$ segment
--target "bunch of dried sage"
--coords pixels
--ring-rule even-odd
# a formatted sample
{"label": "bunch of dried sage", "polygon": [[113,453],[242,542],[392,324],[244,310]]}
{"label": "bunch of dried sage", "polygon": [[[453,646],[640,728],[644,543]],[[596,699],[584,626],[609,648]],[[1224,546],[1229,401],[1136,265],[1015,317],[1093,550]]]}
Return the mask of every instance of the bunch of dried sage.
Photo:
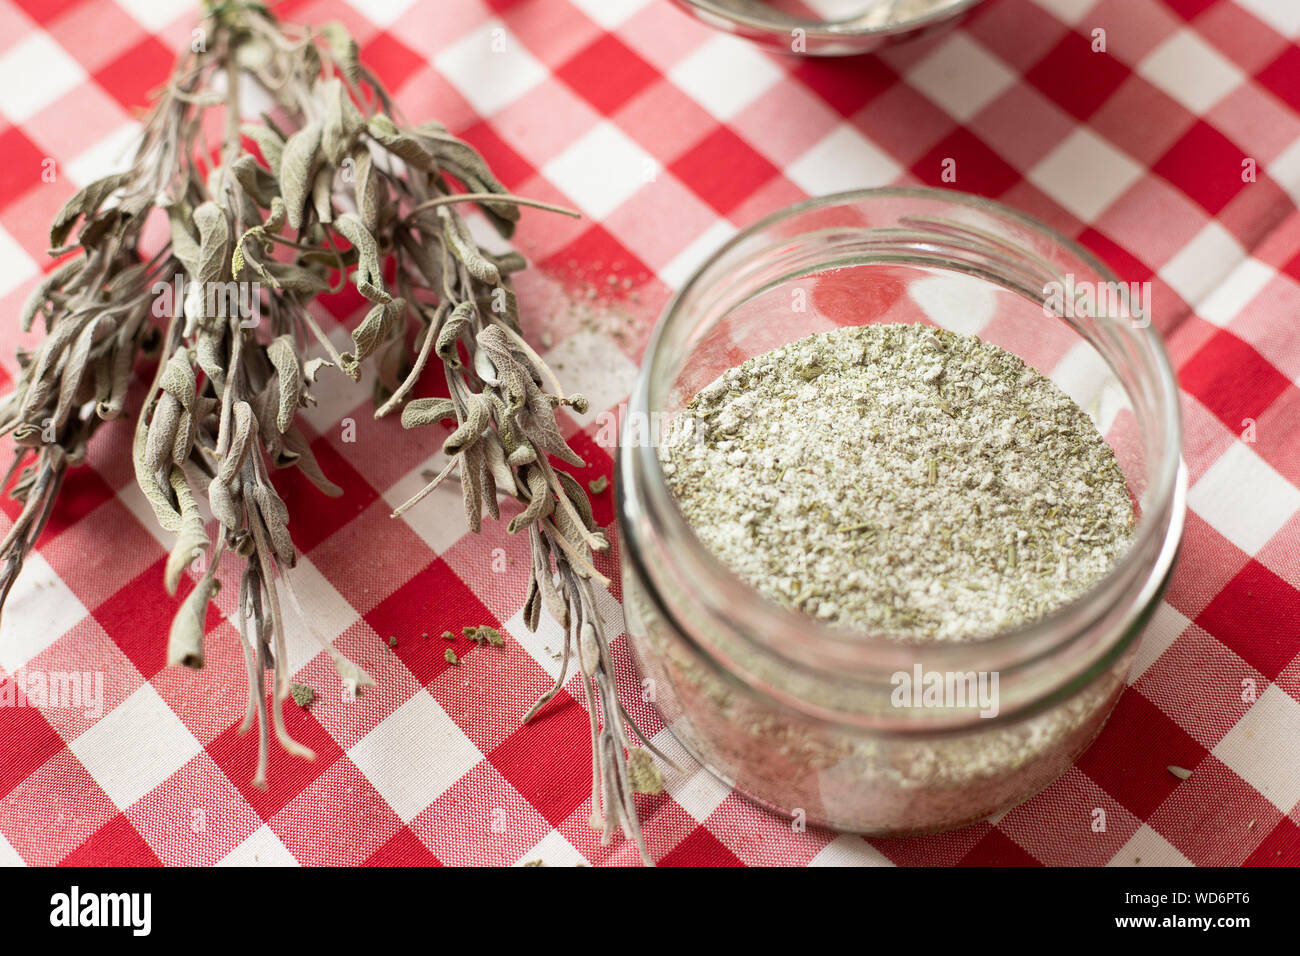
{"label": "bunch of dried sage", "polygon": [[[41,318],[48,336],[32,354],[22,354],[19,386],[0,408],[0,433],[11,433],[19,450],[9,474],[23,511],[0,547],[0,605],[48,519],[67,468],[81,461],[99,424],[122,416],[136,357],[157,354],[158,369],[135,424],[135,476],[162,526],[177,536],[164,575],[171,594],[191,567],[199,578],[175,615],[168,642],[168,663],[202,667],[205,617],[227,552],[244,559],[237,614],[249,690],[244,726],[260,728],[256,784],[266,783],[270,732],[292,754],[312,755],[286,731],[280,704],[291,692],[281,600],[296,558],[287,508],[270,481],[271,469],[297,467],[328,496],[342,493],[322,472],[294,418],[332,365],[356,380],[366,359],[377,363],[376,417],[398,409],[407,429],[448,419],[457,423],[443,445],[448,465],[404,510],[458,470],[469,527],[479,531],[483,510],[497,518],[501,494],[523,504],[508,530],[529,533],[533,555],[525,618],[535,629],[543,605],[565,629],[564,667],[575,651],[588,704],[593,754],[592,821],[608,841],[620,825],[649,863],[632,793],[659,788],[654,762],[627,735],[646,741],[617,699],[606,634],[595,606],[593,552],[606,546],[581,485],[549,458],[581,466],[555,422],[557,406],[585,407],[580,395],[568,395],[521,334],[510,276],[526,264],[516,252],[493,256],[479,246],[458,208],[472,203],[508,239],[524,205],[566,212],[508,194],[475,150],[433,122],[407,127],[342,26],[313,31],[279,23],[261,4],[228,1],[207,5],[203,22],[147,121],[129,169],[92,183],[69,200],[51,227],[52,255],[74,253],[36,288],[21,317],[25,330]],[[371,305],[345,353],[335,349],[307,307],[316,296],[340,289],[349,278]],[[406,400],[435,354],[443,367],[450,397]],[[170,242],[147,260],[142,257],[142,225],[155,210],[170,222]],[[374,681],[322,640],[346,686],[356,693]],[[178,289],[164,330],[149,321],[159,283]],[[220,143],[208,143],[203,120],[214,109],[225,113]],[[218,526],[211,539],[199,503],[204,498]],[[559,691],[563,674],[526,720]],[[305,358],[314,341],[326,357]]]}

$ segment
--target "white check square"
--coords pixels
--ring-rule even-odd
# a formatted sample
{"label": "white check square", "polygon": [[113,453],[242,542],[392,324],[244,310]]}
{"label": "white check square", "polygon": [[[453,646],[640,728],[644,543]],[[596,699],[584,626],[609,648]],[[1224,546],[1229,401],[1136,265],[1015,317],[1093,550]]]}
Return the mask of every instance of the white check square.
{"label": "white check square", "polygon": [[264,824],[216,864],[218,866],[249,867],[292,867],[300,864],[270,826]]}
{"label": "white check square", "polygon": [[1285,525],[1300,507],[1300,491],[1243,442],[1233,443],[1193,486],[1188,495],[1188,505],[1228,540],[1247,554],[1254,555]]}
{"label": "white check square", "polygon": [[637,368],[611,339],[598,332],[583,330],[563,340],[544,355],[545,362],[561,376],[570,394],[579,393],[588,400],[588,411],[579,415],[575,409],[567,409],[566,413],[584,427],[593,422],[602,414],[611,410],[628,396],[636,380]]}
{"label": "white check square", "polygon": [[1033,0],[1037,5],[1053,15],[1063,22],[1072,25],[1077,25],[1090,10],[1098,4],[1099,0]]}
{"label": "white check square", "polygon": [[1298,139],[1267,164],[1269,174],[1296,204],[1300,206],[1300,139]]}
{"label": "white check square", "polygon": [[908,284],[908,295],[925,313],[929,318],[941,327],[962,335],[980,335],[993,319],[997,310],[997,300],[987,282],[956,272],[914,280]]}
{"label": "white check square", "polygon": [[1080,127],[1029,171],[1028,179],[1073,214],[1085,222],[1092,222],[1142,176],[1142,169],[1140,165],[1089,129]]}
{"label": "white check square", "polygon": [[392,25],[398,18],[415,4],[416,0],[348,0],[349,4],[359,11],[369,21],[377,26],[386,27]]}
{"label": "white check square", "polygon": [[542,865],[549,867],[570,867],[589,864],[586,859],[558,830],[552,830],[528,851],[522,855],[514,865],[521,866],[534,861],[541,861]]}
{"label": "white check square", "polygon": [[117,4],[139,24],[152,33],[163,33],[162,29],[173,21],[189,14],[183,5],[171,0],[116,0]]}
{"label": "white check square", "polygon": [[404,823],[408,823],[482,760],[482,755],[456,723],[427,691],[422,689],[349,749],[349,756]]}
{"label": "white check square", "polygon": [[[436,554],[442,554],[453,546],[468,532],[460,517],[463,513],[462,489],[457,476],[451,475],[419,502],[402,513],[400,517]],[[384,500],[394,510],[424,488],[434,476],[440,473],[447,463],[447,457],[439,450],[398,480],[384,492]],[[449,515],[457,516],[457,520],[448,520]],[[441,424],[432,427],[445,429]]]}
{"label": "white check square", "polygon": [[1137,73],[1197,115],[1203,114],[1244,81],[1243,73],[1188,27],[1175,33],[1152,51],[1137,67]]}
{"label": "white check square", "polygon": [[1148,825],[1144,823],[1106,865],[1113,867],[1135,867],[1140,866],[1153,867],[1192,866],[1191,861],[1166,839]]}
{"label": "white check square", "polygon": [[1236,0],[1236,4],[1285,36],[1293,38],[1300,36],[1300,4],[1293,0]]}
{"label": "white check square", "polygon": [[1212,219],[1201,230],[1188,244],[1158,270],[1159,274],[1184,301],[1196,307],[1210,295],[1235,265],[1244,259],[1246,251],[1229,231]]}
{"label": "white check square", "polygon": [[842,124],[797,159],[786,171],[787,177],[806,192],[814,196],[844,191],[890,185],[902,171],[902,167],[887,154],[850,125]]}
{"label": "white check square", "polygon": [[434,60],[435,67],[465,98],[480,116],[489,117],[514,102],[547,78],[547,71],[509,31],[502,21],[494,18],[438,54]]}
{"label": "white check square", "polygon": [[811,867],[890,867],[896,865],[860,835],[845,833],[838,836],[819,851],[808,864]]}
{"label": "white check square", "polygon": [[912,67],[907,74],[908,83],[961,122],[966,123],[1016,83],[1016,74],[1001,61],[965,33],[953,33],[948,40]]}
{"label": "white check square", "polygon": [[87,80],[85,71],[50,35],[35,29],[28,36],[0,56],[0,112],[13,123],[22,123]]}
{"label": "white check square", "polygon": [[595,220],[603,219],[651,180],[659,168],[655,159],[610,122],[603,121],[546,164],[541,172]]}
{"label": "white check square", "polygon": [[652,741],[657,748],[687,773],[681,774],[670,768],[665,770],[665,787],[677,804],[699,823],[704,823],[730,794],[731,789],[702,767],[687,753],[670,729],[665,728],[653,737]]}
{"label": "white check square", "polygon": [[1192,622],[1166,602],[1161,601],[1144,631],[1139,643],[1137,653],[1128,676],[1128,684],[1134,684],[1178,638]]}
{"label": "white check square", "polygon": [[[364,427],[373,418],[373,409],[369,399],[373,393],[378,362],[364,362],[361,366],[360,379],[354,383],[342,376],[338,369],[325,368],[321,371],[318,386],[311,389],[315,403],[296,412],[319,434],[341,434],[340,429],[351,423],[351,427]],[[352,351],[355,347],[349,330],[359,324],[361,309],[357,313],[334,327],[326,334],[330,342],[340,353]],[[313,337],[307,353],[309,358],[327,358],[326,352]]]}
{"label": "white check square", "polygon": [[21,856],[12,846],[5,837],[3,833],[0,833],[0,867],[19,867],[27,865]]}
{"label": "white check square", "polygon": [[129,170],[132,166],[134,154],[142,127],[138,122],[128,121],[106,136],[70,160],[65,164],[64,171],[71,181],[83,186],[108,175]]}
{"label": "white check square", "polygon": [[572,4],[581,10],[596,23],[607,30],[612,30],[617,27],[649,4],[653,0],[569,0]]}
{"label": "white check square", "polygon": [[69,747],[101,788],[119,809],[125,810],[186,765],[203,747],[153,687],[146,682],[125,700],[70,743]]}
{"label": "white check square", "polygon": [[[295,567],[284,572],[285,596],[281,601],[285,625],[289,673],[295,673],[322,651],[321,642],[331,644],[359,619],[358,613],[306,556],[299,555]],[[237,617],[233,623],[238,626]]]}
{"label": "white check square", "polygon": [[711,114],[720,120],[727,121],[757,99],[784,75],[782,70],[770,57],[742,39],[719,34],[709,39],[669,70],[668,75],[672,81]]}
{"label": "white check square", "polygon": [[1277,275],[1276,270],[1254,258],[1247,258],[1211,291],[1196,310],[1201,317],[1219,327],[1225,328],[1252,302]]}
{"label": "white check square", "polygon": [[659,271],[660,280],[675,290],[680,289],[691,277],[701,264],[737,232],[736,228],[727,220],[719,219],[683,249]]}
{"label": "white check square", "polygon": [[4,263],[4,268],[0,270],[0,299],[5,296],[39,273],[39,268],[35,261],[29,256],[23,246],[0,226],[0,263]]}
{"label": "white check square", "polygon": [[1269,685],[1253,705],[1214,748],[1213,754],[1259,792],[1284,814],[1289,814],[1300,801],[1300,704],[1276,685]]}
{"label": "white check square", "polygon": [[39,553],[33,552],[25,559],[23,568],[15,582],[0,620],[0,667],[11,674],[35,658],[86,617],[88,611]]}

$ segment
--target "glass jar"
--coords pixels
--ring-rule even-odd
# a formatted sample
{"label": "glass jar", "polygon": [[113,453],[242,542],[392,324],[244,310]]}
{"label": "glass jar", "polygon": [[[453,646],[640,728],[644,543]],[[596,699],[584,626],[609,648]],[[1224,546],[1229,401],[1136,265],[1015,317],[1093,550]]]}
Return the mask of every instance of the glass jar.
{"label": "glass jar", "polygon": [[[1177,387],[1161,342],[1150,325],[1147,289],[1126,287],[1078,245],[1000,204],[946,190],[885,188],[814,199],[773,215],[737,235],[701,267],[670,304],[655,330],[626,413],[618,462],[617,502],[627,631],[647,689],[671,731],[698,761],[743,794],[776,811],[835,828],[879,835],[931,831],[979,820],[1023,801],[1059,776],[1095,737],[1123,688],[1139,634],[1160,599],[1180,543],[1186,496]],[[701,388],[750,357],[839,324],[925,322],[980,337],[1016,354],[1053,380],[1089,413],[1111,445],[1134,500],[1136,527],[1130,551],[1085,594],[1037,622],[978,641],[924,644],[835,628],[766,600],[718,561],[691,530],[666,484],[657,447],[666,425]],[[898,696],[902,676],[960,682],[983,675],[997,691],[995,708],[974,699],[931,708]]]}

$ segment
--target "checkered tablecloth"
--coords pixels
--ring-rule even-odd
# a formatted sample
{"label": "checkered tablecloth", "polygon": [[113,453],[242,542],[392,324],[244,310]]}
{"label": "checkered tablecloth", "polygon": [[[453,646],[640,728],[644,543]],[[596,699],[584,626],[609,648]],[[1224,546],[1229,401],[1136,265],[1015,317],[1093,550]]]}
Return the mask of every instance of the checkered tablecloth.
{"label": "checkered tablecloth", "polygon": [[[1145,637],[1127,690],[1097,743],[1051,788],[994,821],[923,839],[875,840],[792,827],[745,802],[688,761],[661,796],[639,798],[650,849],[660,864],[1300,864],[1300,151],[1300,3],[1295,0],[987,0],[955,30],[869,58],[821,61],[774,57],[699,24],[663,0],[310,0],[275,5],[285,19],[346,22],[410,119],[436,118],[477,146],[513,192],[580,207],[582,222],[527,211],[516,243],[535,265],[518,281],[526,333],[592,410],[565,420],[590,478],[611,473],[611,450],[598,441],[600,419],[626,396],[655,317],[701,257],[754,218],[811,194],[895,183],[932,183],[998,198],[1081,240],[1129,280],[1154,282],[1153,314],[1182,380],[1191,505],[1179,569]],[[464,532],[454,489],[391,521],[388,513],[437,465],[442,433],[371,420],[366,382],[330,390],[305,416],[317,458],[346,494],[328,502],[292,472],[280,477],[301,557],[293,588],[324,634],[380,682],[363,700],[345,703],[329,662],[292,612],[291,669],[319,695],[309,709],[287,708],[291,731],[318,753],[310,763],[273,751],[270,790],[251,788],[256,740],[237,734],[246,687],[227,585],[208,621],[208,666],[198,674],[164,668],[165,634],[175,606],[161,584],[167,543],[131,477],[128,425],[103,429],[86,466],[72,472],[44,539],[13,590],[0,630],[0,667],[9,683],[73,670],[103,676],[102,715],[71,707],[0,706],[0,863],[632,863],[637,854],[625,840],[605,849],[586,822],[590,767],[582,696],[561,698],[527,728],[517,719],[557,672],[555,624],[532,636],[520,624],[528,543],[493,523],[478,537]],[[116,163],[192,26],[188,5],[171,0],[0,0],[0,391],[13,385],[18,307],[44,268],[48,220],[76,187]],[[455,642],[461,666],[446,663],[441,631],[489,622],[509,633],[505,649]],[[623,637],[614,649],[633,714],[667,751],[681,754],[638,694]],[[342,295],[320,310],[341,341],[361,302]],[[604,606],[615,634],[622,632],[617,583]],[[594,497],[598,521],[613,521],[608,490]],[[944,159],[957,160],[957,182],[941,182]],[[600,566],[617,579],[614,554]]]}

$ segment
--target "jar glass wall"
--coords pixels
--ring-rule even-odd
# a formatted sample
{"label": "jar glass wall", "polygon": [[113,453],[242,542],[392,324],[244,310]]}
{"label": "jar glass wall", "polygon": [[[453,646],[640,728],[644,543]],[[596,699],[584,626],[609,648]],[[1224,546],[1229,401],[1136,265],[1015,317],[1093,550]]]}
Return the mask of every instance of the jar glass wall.
{"label": "jar glass wall", "polygon": [[[1177,389],[1141,288],[1126,289],[1083,249],[1004,206],[948,190],[872,190],[812,200],[768,218],[738,235],[707,262],[670,304],[655,331],[627,412],[619,455],[617,500],[628,633],[636,658],[666,724],[699,762],[747,796],[771,808],[836,828],[879,834],[929,831],[977,820],[1020,802],[1053,781],[1094,738],[1121,691],[1139,632],[1158,601],[1178,548],[1185,505]],[[690,529],[667,488],[656,445],[670,421],[700,389],[743,361],[816,332],[879,322],[923,322],[978,336],[1017,355],[1054,381],[1090,414],[1113,449],[1134,500],[1137,523],[1133,545],[1107,576],[1080,598],[1027,627],[975,642],[927,644],[834,628],[765,600],[716,560]],[[996,713],[974,699],[952,708],[897,706],[898,673],[997,676]]]}

